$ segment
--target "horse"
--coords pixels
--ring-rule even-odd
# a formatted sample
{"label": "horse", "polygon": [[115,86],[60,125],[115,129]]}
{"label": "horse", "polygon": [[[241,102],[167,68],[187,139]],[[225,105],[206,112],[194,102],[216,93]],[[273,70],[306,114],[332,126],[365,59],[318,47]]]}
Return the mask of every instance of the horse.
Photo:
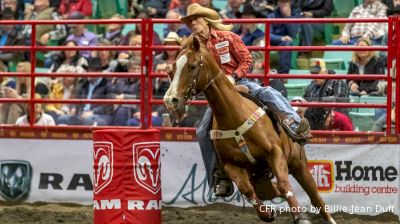
{"label": "horse", "polygon": [[[288,178],[290,173],[307,193],[314,207],[319,208],[325,223],[336,224],[333,218],[325,209],[325,204],[318,192],[317,186],[307,166],[307,160],[304,148],[290,139],[280,125],[277,132],[274,128],[273,120],[268,116],[264,115],[257,104],[241,95],[232,84],[217,63],[211,54],[200,42],[197,36],[191,35],[184,42],[175,61],[169,71],[167,71],[171,84],[164,97],[164,102],[168,110],[175,114],[182,109],[193,96],[203,92],[213,113],[212,130],[218,134],[224,132],[216,130],[235,130],[233,135],[226,138],[214,138],[213,142],[219,159],[222,163],[227,174],[236,185],[241,193],[245,195],[256,211],[259,218],[265,222],[272,222],[276,217],[275,211],[270,208],[265,209],[262,200],[270,200],[277,197],[285,197],[287,201],[295,223],[306,224],[311,223],[307,216],[299,211],[300,206],[293,192]],[[238,128],[250,121],[254,122],[244,133],[239,133]],[[272,182],[270,177],[266,177],[265,170],[269,170],[276,178],[276,183]],[[241,134],[240,142],[236,140],[237,134]],[[261,171],[262,175],[253,175]],[[242,149],[247,147],[247,151]],[[261,168],[258,164],[263,164]]]}

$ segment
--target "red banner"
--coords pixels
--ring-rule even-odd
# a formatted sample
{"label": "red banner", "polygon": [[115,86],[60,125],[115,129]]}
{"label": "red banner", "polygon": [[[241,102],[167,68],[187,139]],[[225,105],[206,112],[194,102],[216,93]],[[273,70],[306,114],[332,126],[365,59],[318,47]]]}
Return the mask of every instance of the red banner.
{"label": "red banner", "polygon": [[160,134],[158,130],[117,129],[113,130],[107,130],[93,131],[93,162],[94,224],[161,224],[161,197]]}

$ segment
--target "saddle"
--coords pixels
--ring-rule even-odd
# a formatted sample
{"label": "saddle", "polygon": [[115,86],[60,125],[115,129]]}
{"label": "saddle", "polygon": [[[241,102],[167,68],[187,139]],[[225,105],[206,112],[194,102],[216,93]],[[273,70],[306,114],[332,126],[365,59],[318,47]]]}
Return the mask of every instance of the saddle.
{"label": "saddle", "polygon": [[[271,119],[274,129],[277,133],[279,135],[282,133],[278,127],[280,126],[279,121],[272,111],[264,104],[259,100],[251,95],[247,92],[243,92],[239,90],[239,93],[244,97],[250,100],[256,104],[258,106],[264,109],[266,113],[267,116]],[[236,86],[235,87],[236,89]]]}

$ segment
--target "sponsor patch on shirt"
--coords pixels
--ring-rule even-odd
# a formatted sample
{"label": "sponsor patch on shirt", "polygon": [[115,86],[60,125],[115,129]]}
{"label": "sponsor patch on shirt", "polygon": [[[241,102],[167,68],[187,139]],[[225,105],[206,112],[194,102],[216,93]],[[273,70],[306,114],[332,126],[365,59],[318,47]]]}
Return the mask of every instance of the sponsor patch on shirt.
{"label": "sponsor patch on shirt", "polygon": [[229,63],[231,60],[230,54],[229,51],[229,42],[227,41],[222,41],[224,42],[217,43],[215,46],[219,54],[220,58],[221,64]]}

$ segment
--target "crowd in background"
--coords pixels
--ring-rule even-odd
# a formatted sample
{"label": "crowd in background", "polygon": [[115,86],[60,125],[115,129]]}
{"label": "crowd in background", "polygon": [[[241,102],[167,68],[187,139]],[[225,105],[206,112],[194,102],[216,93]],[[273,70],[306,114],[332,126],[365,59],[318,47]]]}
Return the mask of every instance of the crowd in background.
{"label": "crowd in background", "polygon": [[[124,0],[112,1],[88,0],[1,0],[1,20],[81,20],[91,18],[119,20],[129,18],[160,18],[177,19],[186,15],[186,10],[189,4],[196,3],[216,10],[222,18],[321,18],[334,16],[335,6],[343,0],[160,0]],[[79,51],[68,50],[64,51],[36,52],[36,67],[42,68],[50,73],[80,73],[74,77],[53,78],[39,77],[35,79],[36,98],[60,99],[140,99],[140,89],[145,86],[137,76],[126,78],[113,78],[85,77],[84,72],[125,72],[138,73],[142,72],[140,51],[110,51],[106,50],[92,51]],[[32,36],[32,26],[16,24],[1,25],[0,34],[0,46],[9,46],[30,45],[33,38],[38,46],[142,46],[142,28],[140,24],[133,26],[121,24],[95,25],[71,24],[37,25],[34,39]],[[56,104],[35,105],[35,123],[41,125],[97,125],[136,126],[140,125],[140,111],[138,105],[86,104]],[[331,102],[350,102],[351,96],[385,96],[387,92],[385,83],[378,80],[337,80],[313,79],[302,95],[290,97],[295,102],[320,101]],[[270,45],[275,46],[313,46],[318,36],[326,36],[325,25],[318,23],[308,24],[272,24],[270,28]],[[330,45],[353,45],[360,46],[387,45],[387,25],[383,23],[349,23],[341,27],[338,39],[323,44]],[[301,108],[297,107],[298,113],[310,119],[312,129],[355,130],[349,115],[350,109],[331,109]],[[348,65],[347,74],[386,74],[387,55],[383,52],[378,55],[372,51],[355,51]],[[385,18],[390,15],[398,16],[400,12],[400,0],[364,0],[354,7],[348,16],[350,18]],[[0,72],[31,73],[31,56],[29,51],[2,51],[0,53]],[[153,35],[153,45],[179,46],[183,38],[191,34],[190,28],[183,24],[168,24]],[[31,84],[29,78],[17,77],[1,77],[0,98],[30,98]],[[21,103],[1,103],[0,108],[0,124],[12,124],[25,125],[29,124],[28,105]],[[249,46],[265,46],[265,27],[259,24],[235,24],[233,31]],[[311,52],[301,52],[279,51],[278,61],[272,71],[288,75],[293,68],[293,57],[310,59]],[[175,61],[177,53],[174,49],[166,51],[154,51],[154,62],[152,70],[156,72],[164,72],[167,65]],[[205,107],[188,108],[179,121],[175,121],[173,125],[188,126],[197,126]],[[153,79],[153,94],[155,98],[161,99],[169,86],[169,79],[160,77]],[[152,107],[152,124],[156,126],[169,125],[165,121],[167,110],[161,105]],[[336,74],[335,70],[328,68],[324,60],[317,60],[311,63],[310,74]],[[264,71],[264,52],[252,51],[254,65],[250,73],[259,73]],[[274,79],[269,83],[287,98],[286,79]],[[377,120],[386,115],[385,111],[377,110]],[[223,7],[215,7],[217,2],[224,3]]]}

